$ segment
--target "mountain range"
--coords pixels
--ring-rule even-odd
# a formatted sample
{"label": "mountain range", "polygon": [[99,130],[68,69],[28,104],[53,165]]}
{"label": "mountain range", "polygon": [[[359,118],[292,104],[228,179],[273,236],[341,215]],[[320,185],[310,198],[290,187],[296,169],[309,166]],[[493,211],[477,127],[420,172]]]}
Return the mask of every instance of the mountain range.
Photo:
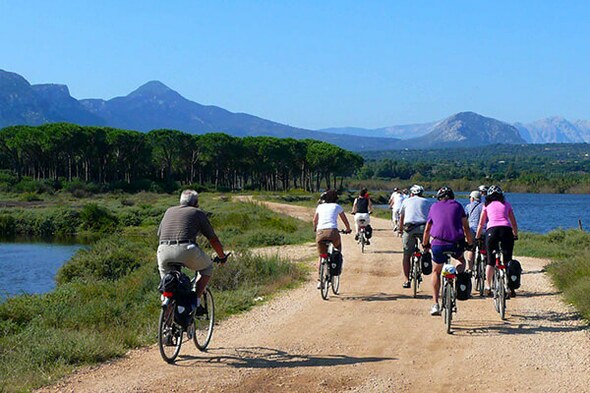
{"label": "mountain range", "polygon": [[[387,127],[371,130],[359,128],[336,128],[320,130],[309,130],[286,125],[244,113],[235,113],[216,106],[200,104],[189,100],[159,81],[148,82],[126,96],[109,99],[84,99],[78,100],[71,96],[67,86],[59,84],[44,84],[32,85],[23,77],[15,73],[0,70],[0,127],[19,124],[36,125],[52,122],[68,122],[84,125],[108,126],[145,132],[154,129],[165,128],[176,129],[191,133],[223,132],[236,136],[267,136],[322,140],[355,151],[390,150],[406,148],[431,148],[485,145],[499,143],[523,144],[528,142],[537,143],[550,136],[557,142],[570,141],[575,138],[585,141],[590,132],[590,122],[579,121],[574,124],[566,121],[547,123],[535,122],[533,126],[520,124],[512,125],[471,112],[461,112],[441,121],[429,123]],[[557,125],[568,123],[567,132],[550,131],[553,124]]]}

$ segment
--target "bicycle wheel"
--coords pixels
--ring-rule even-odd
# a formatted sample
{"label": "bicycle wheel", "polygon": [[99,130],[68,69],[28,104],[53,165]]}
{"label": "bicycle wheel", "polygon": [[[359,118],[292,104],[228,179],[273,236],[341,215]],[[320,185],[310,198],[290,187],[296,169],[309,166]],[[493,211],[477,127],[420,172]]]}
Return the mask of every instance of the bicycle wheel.
{"label": "bicycle wheel", "polygon": [[501,274],[499,279],[498,282],[498,287],[499,298],[498,305],[499,309],[498,311],[502,320],[506,319],[505,318],[506,304],[506,294],[505,289],[504,278]]}
{"label": "bicycle wheel", "polygon": [[451,325],[453,308],[452,299],[452,291],[451,284],[447,282],[445,285],[445,296],[443,301],[445,304],[444,316],[447,332],[449,335],[451,332]]}
{"label": "bicycle wheel", "polygon": [[416,257],[412,256],[412,267],[411,271],[412,277],[413,297],[415,298],[417,297],[417,293],[419,282],[420,273],[419,269],[420,259]]}
{"label": "bicycle wheel", "polygon": [[366,240],[365,241],[364,233],[361,233],[360,237],[361,249],[361,253],[364,253],[365,248],[365,244]]}
{"label": "bicycle wheel", "polygon": [[328,299],[329,291],[329,275],[327,263],[324,259],[320,266],[320,275],[321,293],[322,299],[326,300]]}
{"label": "bicycle wheel", "polygon": [[499,298],[499,288],[498,283],[499,281],[497,268],[494,273],[492,285],[493,297],[494,304],[496,312],[500,313]]}
{"label": "bicycle wheel", "polygon": [[193,337],[194,344],[199,350],[204,351],[209,344],[213,334],[215,319],[215,310],[214,299],[209,288],[206,289],[202,296],[201,304],[206,310],[206,314],[204,315],[194,317],[194,325],[195,331]]}
{"label": "bicycle wheel", "polygon": [[173,363],[181,350],[183,329],[174,320],[174,311],[176,306],[174,301],[170,301],[168,305],[162,308],[159,317],[158,342],[159,350],[162,357],[167,363]]}
{"label": "bicycle wheel", "polygon": [[332,292],[336,295],[340,294],[339,293],[340,280],[340,276],[332,276],[331,278],[331,282]]}

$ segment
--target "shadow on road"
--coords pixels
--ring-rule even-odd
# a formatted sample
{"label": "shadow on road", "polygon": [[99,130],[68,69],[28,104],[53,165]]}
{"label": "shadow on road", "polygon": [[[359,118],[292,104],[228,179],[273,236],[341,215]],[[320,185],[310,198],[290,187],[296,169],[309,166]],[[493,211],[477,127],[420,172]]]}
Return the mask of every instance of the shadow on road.
{"label": "shadow on road", "polygon": [[508,334],[509,335],[526,335],[542,333],[563,333],[589,330],[590,326],[584,325],[570,324],[581,319],[579,315],[572,312],[557,312],[549,311],[527,314],[512,314],[507,321],[491,320],[459,323],[452,327],[456,335],[473,336],[487,336]]}
{"label": "shadow on road", "polygon": [[341,296],[337,299],[344,301],[364,301],[368,302],[383,301],[394,301],[404,299],[430,299],[432,296],[425,294],[418,294],[416,298],[411,295],[390,294],[382,293],[367,295],[355,295]]}
{"label": "shadow on road", "polygon": [[[218,348],[212,349],[200,356],[181,356],[176,364],[180,366],[191,366],[195,363],[202,364],[224,365],[236,368],[257,368],[261,369],[284,368],[311,367],[320,367],[335,366],[377,362],[397,360],[397,358],[381,357],[357,357],[342,355],[318,355],[292,354],[278,349],[263,347],[244,347],[240,348]],[[235,355],[225,353],[235,351]],[[182,363],[191,361],[189,365]],[[222,353],[217,356],[216,353]]]}
{"label": "shadow on road", "polygon": [[403,251],[389,250],[374,250],[376,251],[371,251],[371,253],[376,254],[403,254]]}
{"label": "shadow on road", "polygon": [[521,274],[523,275],[536,274],[538,274],[545,273],[545,269],[540,269],[538,270],[523,271]]}

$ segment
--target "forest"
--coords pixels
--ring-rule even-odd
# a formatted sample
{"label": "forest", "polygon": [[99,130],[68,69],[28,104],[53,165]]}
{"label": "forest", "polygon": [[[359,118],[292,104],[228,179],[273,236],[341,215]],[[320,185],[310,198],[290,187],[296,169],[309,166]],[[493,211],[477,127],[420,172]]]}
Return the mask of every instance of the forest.
{"label": "forest", "polygon": [[353,175],[363,165],[363,157],[328,143],[312,140],[281,139],[272,137],[248,137],[240,138],[221,133],[195,135],[168,129],[154,130],[147,133],[104,127],[79,126],[67,123],[55,123],[38,126],[13,126],[0,129],[0,169],[4,170],[3,178],[5,182],[20,183],[24,177],[32,181],[56,184],[75,181],[109,186],[126,191],[135,191],[158,184],[163,186],[163,190],[172,190],[180,184],[185,185],[207,186],[219,190],[232,190],[252,189],[276,191],[297,188],[312,192],[324,187],[340,187],[345,177]]}

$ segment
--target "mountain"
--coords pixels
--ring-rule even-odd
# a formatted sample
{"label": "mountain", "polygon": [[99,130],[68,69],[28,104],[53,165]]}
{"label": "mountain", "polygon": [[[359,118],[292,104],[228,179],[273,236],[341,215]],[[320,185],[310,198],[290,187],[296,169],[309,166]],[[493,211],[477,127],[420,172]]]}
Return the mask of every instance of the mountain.
{"label": "mountain", "polygon": [[424,149],[431,148],[454,147],[465,147],[480,146],[494,144],[526,144],[526,141],[521,137],[517,128],[513,126],[495,119],[486,117],[473,112],[462,112],[453,115],[444,120],[437,123],[433,126],[430,132],[420,137],[407,140],[405,142],[407,147]]}
{"label": "mountain", "polygon": [[373,129],[360,128],[354,127],[337,127],[322,129],[317,131],[323,132],[339,134],[375,137],[390,137],[402,139],[409,139],[427,134],[437,122],[431,122],[429,123],[402,125],[398,125]]}
{"label": "mountain", "polygon": [[531,143],[590,143],[590,121],[579,120],[574,122],[570,122],[562,117],[555,116],[550,117],[526,124],[520,123],[514,124],[519,130],[524,139]]}

